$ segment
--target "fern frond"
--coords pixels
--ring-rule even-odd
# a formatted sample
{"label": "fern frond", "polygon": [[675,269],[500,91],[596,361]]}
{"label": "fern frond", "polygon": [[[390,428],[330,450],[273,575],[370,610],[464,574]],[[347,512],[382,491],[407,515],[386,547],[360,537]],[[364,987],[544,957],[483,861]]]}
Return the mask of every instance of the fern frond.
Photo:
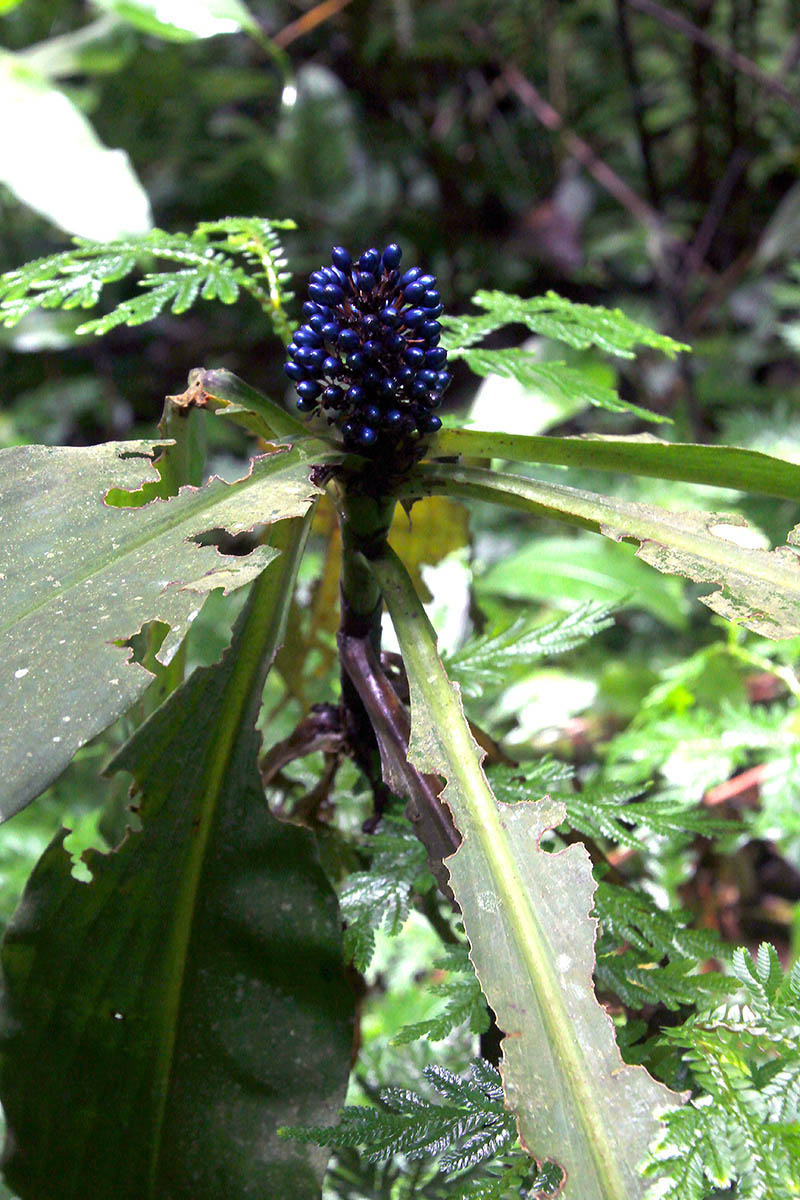
{"label": "fern frond", "polygon": [[377,930],[383,927],[392,937],[399,933],[408,915],[411,895],[414,891],[424,892],[433,887],[434,881],[428,870],[425,849],[404,818],[388,815],[384,820],[382,830],[370,839],[369,847],[372,854],[371,870],[351,874],[340,889],[339,900],[345,923],[343,945],[345,957],[360,971],[366,970],[372,958]]}
{"label": "fern frond", "polygon": [[277,230],[294,227],[292,222],[232,218],[227,221],[199,225],[193,234],[173,234],[157,229],[141,235],[102,244],[75,237],[74,248],[27,264],[0,277],[0,322],[11,328],[36,308],[93,308],[107,285],[152,265],[153,259],[179,265],[180,270],[146,273],[140,284],[145,293],[120,304],[108,315],[83,323],[76,332],[103,334],[120,325],[139,325],[156,318],[169,306],[174,313],[184,313],[198,299],[235,303],[243,289],[253,296],[270,317],[278,334],[287,341],[290,331],[283,305],[291,295],[286,286],[289,277]]}
{"label": "fern frond", "polygon": [[431,985],[429,991],[443,998],[445,1005],[439,1013],[425,1020],[404,1026],[392,1040],[394,1045],[402,1045],[424,1038],[432,1042],[444,1040],[457,1026],[466,1025],[472,1034],[481,1034],[489,1028],[489,1013],[479,983],[470,963],[466,946],[451,947],[434,963],[435,969],[447,972],[447,977],[444,981]]}
{"label": "fern frond", "polygon": [[800,1009],[792,976],[784,978],[774,949],[762,945],[755,961],[743,950],[735,951],[733,970],[742,987],[743,1001],[693,1014],[680,1028],[664,1030],[662,1041],[682,1048],[696,1080],[707,1092],[690,1105],[667,1114],[664,1132],[652,1152],[647,1174],[662,1176],[656,1194],[675,1200],[703,1200],[709,1185],[727,1187],[736,1184],[736,1196],[749,1200],[789,1200],[800,1196]]}
{"label": "fern frond", "polygon": [[451,1103],[437,1104],[410,1090],[396,1087],[384,1089],[380,1094],[382,1109],[365,1106],[348,1106],[341,1111],[339,1123],[333,1127],[283,1128],[280,1134],[302,1142],[334,1147],[360,1147],[362,1156],[369,1161],[380,1161],[401,1153],[410,1158],[440,1157],[442,1170],[449,1175],[470,1170],[509,1147],[517,1136],[514,1116],[504,1110],[500,1074],[489,1064],[479,1060],[471,1066],[469,1079],[462,1079],[439,1065],[426,1067],[424,1075],[436,1090]]}
{"label": "fern frond", "polygon": [[637,344],[657,350],[671,357],[690,348],[633,320],[620,310],[572,302],[551,291],[542,296],[527,299],[497,291],[479,291],[473,298],[473,303],[484,309],[502,324],[522,323],[533,332],[581,350],[594,346],[605,352],[619,357],[632,358]]}
{"label": "fern frond", "polygon": [[594,601],[580,605],[567,615],[532,627],[524,617],[514,620],[511,624],[470,639],[463,647],[445,659],[446,668],[460,684],[465,695],[478,698],[487,690],[507,684],[509,669],[534,665],[543,658],[563,653],[573,649],[614,623],[610,606]]}

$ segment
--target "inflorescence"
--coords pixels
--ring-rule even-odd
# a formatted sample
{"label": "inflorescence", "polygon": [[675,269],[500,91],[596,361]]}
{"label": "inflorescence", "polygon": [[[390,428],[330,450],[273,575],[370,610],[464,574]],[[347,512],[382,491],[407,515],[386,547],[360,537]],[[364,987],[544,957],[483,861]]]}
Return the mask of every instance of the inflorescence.
{"label": "inflorescence", "polygon": [[392,242],[383,252],[369,248],[354,262],[348,250],[338,246],[332,250],[332,264],[310,274],[309,299],[302,307],[306,322],[298,328],[289,346],[285,372],[296,385],[300,412],[321,413],[340,430],[346,448],[372,457],[384,453],[396,454],[398,448],[437,431],[442,425],[435,411],[452,379],[445,367],[448,352],[439,344],[442,329],[436,318],[444,311],[434,277],[417,266],[400,273],[401,248]]}

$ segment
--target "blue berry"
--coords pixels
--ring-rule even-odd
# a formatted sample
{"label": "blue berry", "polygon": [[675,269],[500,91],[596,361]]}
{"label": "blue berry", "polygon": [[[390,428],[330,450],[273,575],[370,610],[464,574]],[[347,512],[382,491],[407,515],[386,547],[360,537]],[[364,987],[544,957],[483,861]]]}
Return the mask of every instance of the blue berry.
{"label": "blue berry", "polygon": [[321,345],[321,339],[318,333],[305,326],[298,329],[294,335],[294,343],[300,346],[308,346],[317,347]]}
{"label": "blue berry", "polygon": [[358,335],[354,329],[350,328],[346,328],[341,330],[338,336],[338,345],[344,352],[349,353],[353,352],[359,349],[361,343]]}
{"label": "blue berry", "polygon": [[424,298],[426,291],[425,287],[418,281],[410,283],[406,286],[403,292],[405,299],[411,303],[416,303]]}
{"label": "blue berry", "polygon": [[377,272],[380,266],[381,258],[380,253],[375,248],[370,248],[359,257],[358,264],[361,270],[373,274]]}
{"label": "blue berry", "polygon": [[446,371],[440,371],[437,375],[437,387],[439,391],[444,392],[450,385],[452,381],[452,377],[450,373]]}
{"label": "blue berry", "polygon": [[396,269],[398,267],[402,257],[402,249],[395,243],[391,243],[383,250],[382,260],[384,268],[388,271]]}
{"label": "blue berry", "polygon": [[415,439],[441,427],[431,410],[439,405],[441,394],[450,382],[445,348],[438,346],[441,330],[436,318],[443,310],[434,277],[415,266],[400,274],[401,251],[396,243],[387,244],[382,254],[372,246],[354,260],[344,246],[333,247],[330,264],[311,273],[307,300],[303,306],[304,323],[297,331],[287,351],[286,375],[296,383],[300,412],[323,411],[340,432],[346,446],[377,459],[381,456],[403,469],[418,456]]}
{"label": "blue berry", "polygon": [[325,303],[335,305],[340,303],[346,298],[342,289],[338,284],[327,284],[323,290]]}

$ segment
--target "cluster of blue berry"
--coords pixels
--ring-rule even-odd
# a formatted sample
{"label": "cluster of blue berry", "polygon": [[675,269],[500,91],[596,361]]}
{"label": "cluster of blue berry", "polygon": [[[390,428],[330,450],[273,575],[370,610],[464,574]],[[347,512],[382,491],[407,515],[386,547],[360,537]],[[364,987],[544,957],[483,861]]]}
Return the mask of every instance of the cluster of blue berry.
{"label": "cluster of blue berry", "polygon": [[442,329],[436,319],[443,310],[435,278],[418,267],[400,273],[401,248],[392,242],[383,252],[368,248],[355,263],[346,249],[336,246],[332,252],[332,264],[310,274],[308,301],[302,306],[306,322],[294,334],[285,368],[299,395],[297,406],[303,413],[321,412],[341,431],[346,448],[375,454],[441,428],[441,422],[435,411],[452,378],[444,368],[448,353],[439,344]]}

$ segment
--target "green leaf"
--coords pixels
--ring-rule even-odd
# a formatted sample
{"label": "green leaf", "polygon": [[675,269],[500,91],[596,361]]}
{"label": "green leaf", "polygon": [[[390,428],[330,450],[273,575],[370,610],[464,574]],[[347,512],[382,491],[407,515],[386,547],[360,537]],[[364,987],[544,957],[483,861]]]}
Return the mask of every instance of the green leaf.
{"label": "green leaf", "polygon": [[443,493],[451,496],[475,498],[584,526],[615,540],[638,541],[637,556],[664,574],[679,574],[701,583],[713,583],[718,589],[700,600],[715,612],[769,638],[784,638],[800,635],[800,568],[795,547],[800,539],[800,526],[789,532],[787,545],[771,551],[753,548],[754,535],[740,515],[694,512],[671,512],[654,506],[597,495],[573,488],[453,464],[419,465],[406,485],[409,495]]}
{"label": "green leaf", "polygon": [[24,1200],[308,1200],[319,1198],[324,1156],[311,1155],[277,1137],[279,1124],[330,1119],[343,1099],[349,1067],[353,1001],[342,970],[338,912],[308,831],[276,821],[267,809],[257,769],[258,737],[255,728],[265,674],[280,643],[308,523],[292,521],[277,538],[284,552],[257,580],[221,663],[195,672],[118,754],[110,769],[133,773],[141,825],[112,854],[87,853],[92,883],[77,883],[59,834],[35,870],[2,950],[6,1002],[0,1020],[2,1098],[10,1130],[4,1162],[7,1179]]}
{"label": "green leaf", "polygon": [[178,496],[136,508],[115,507],[126,502],[125,491],[155,478],[150,459],[157,443],[131,442],[84,448],[18,447],[0,453],[0,500],[4,545],[0,610],[0,691],[4,717],[0,749],[5,764],[0,792],[0,815],[4,819],[23,807],[65,767],[76,750],[128,709],[153,679],[145,669],[128,661],[129,651],[121,644],[151,619],[171,626],[158,657],[166,662],[212,588],[234,589],[255,578],[275,554],[269,546],[259,545],[248,556],[221,554],[214,545],[199,545],[198,538],[214,529],[236,533],[305,513],[317,490],[308,480],[309,468],[299,449],[275,451],[254,460],[250,475],[230,485],[215,477],[200,489],[184,488]]}
{"label": "green leaf", "polygon": [[759,452],[728,446],[712,446],[659,441],[649,434],[620,438],[593,435],[567,438],[530,436],[443,428],[431,443],[427,457],[463,456],[467,458],[492,458],[531,463],[545,463],[678,480],[797,500],[800,495],[800,465]]}
{"label": "green leaf", "polygon": [[654,413],[621,399],[615,389],[597,381],[590,371],[568,365],[562,362],[544,362],[534,353],[518,348],[497,349],[474,348],[462,350],[450,350],[452,359],[461,359],[475,373],[481,376],[498,375],[515,379],[528,389],[541,391],[560,402],[577,402],[583,406],[595,406],[614,412],[625,412],[651,422],[664,422],[672,419],[666,416]]}
{"label": "green leaf", "polygon": [[409,759],[421,772],[442,775],[448,782],[442,795],[464,839],[458,851],[446,860],[481,986],[505,1033],[503,1076],[508,1107],[516,1114],[523,1145],[538,1159],[553,1158],[566,1173],[565,1200],[631,1200],[644,1196],[644,1184],[637,1168],[659,1126],[654,1110],[677,1103],[679,1097],[649,1077],[643,1069],[623,1065],[604,1009],[596,1001],[592,985],[594,924],[589,915],[594,887],[587,853],[577,844],[554,856],[540,849],[540,836],[564,819],[563,805],[549,803],[502,805],[494,798],[480,766],[480,755],[463,715],[457,691],[450,685],[436,652],[435,635],[401,563],[389,553],[372,561],[399,639],[410,686],[412,732]]}
{"label": "green leaf", "polygon": [[677,581],[660,579],[639,562],[632,547],[622,544],[606,543],[590,536],[536,538],[515,554],[495,564],[475,581],[478,592],[501,595],[518,600],[536,600],[562,607],[596,602],[611,606],[627,604],[648,611],[674,629],[684,629],[686,624],[683,586]]}
{"label": "green leaf", "polygon": [[124,151],[107,149],[99,140],[86,118],[60,90],[26,66],[21,58],[0,50],[0,110],[15,117],[0,123],[0,183],[6,184],[19,199],[68,232],[103,240],[146,231],[152,223],[149,201]]}
{"label": "green leaf", "polygon": [[253,17],[241,0],[92,0],[96,7],[109,12],[147,34],[175,41],[187,41],[223,34],[258,31],[258,27]]}
{"label": "green leaf", "polygon": [[525,324],[532,331],[548,338],[561,341],[579,350],[595,346],[607,353],[628,358],[634,357],[634,347],[640,345],[657,350],[671,357],[690,348],[631,319],[620,310],[575,303],[549,290],[545,295],[527,299],[497,291],[479,291],[473,298],[473,303],[483,308],[503,325],[515,323]]}

